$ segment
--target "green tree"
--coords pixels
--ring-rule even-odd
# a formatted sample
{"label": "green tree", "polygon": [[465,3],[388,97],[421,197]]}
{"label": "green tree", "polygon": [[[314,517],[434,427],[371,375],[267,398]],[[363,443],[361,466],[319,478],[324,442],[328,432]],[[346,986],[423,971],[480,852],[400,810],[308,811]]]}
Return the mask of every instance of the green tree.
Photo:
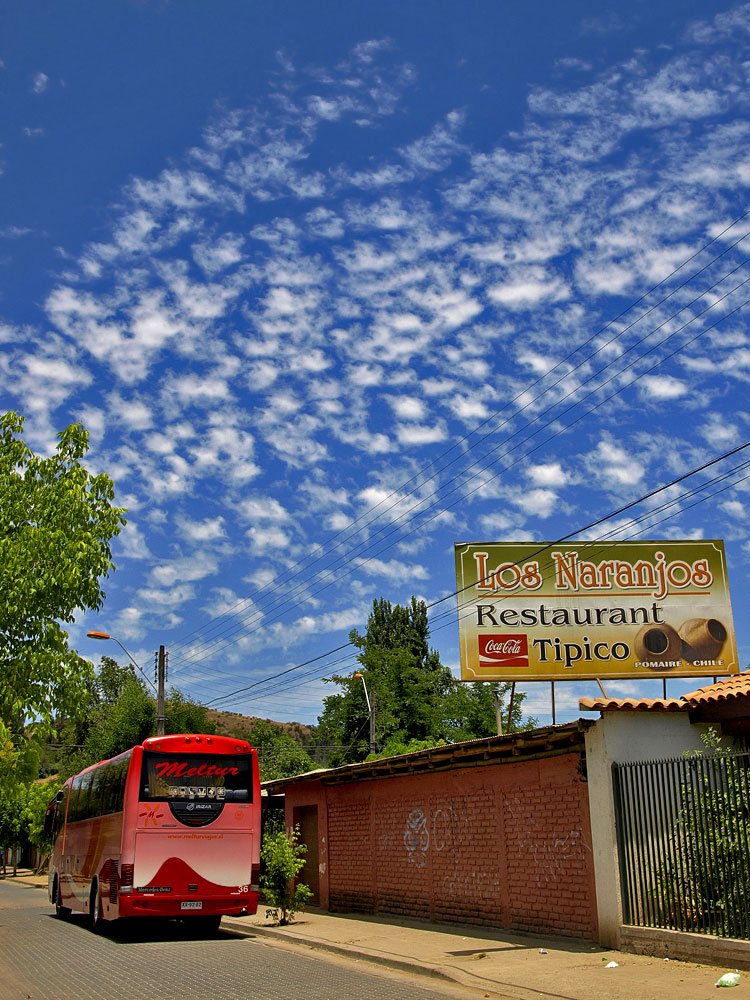
{"label": "green tree", "polygon": [[[394,605],[382,598],[374,602],[364,636],[355,630],[350,633],[351,642],[360,649],[361,679],[354,674],[348,676],[336,675],[327,679],[341,687],[341,692],[325,697],[315,740],[321,745],[343,745],[329,755],[329,763],[333,766],[366,758],[369,751],[369,713],[362,679],[366,685],[375,714],[375,735],[380,757],[391,747],[395,753],[408,752],[402,748],[437,746],[441,740],[453,742],[497,734],[494,695],[498,696],[506,718],[510,685],[457,684],[448,668],[442,664],[437,651],[429,648],[429,630],[426,604],[413,597],[407,606]],[[512,729],[527,728],[536,720],[522,721],[523,694],[519,692],[514,699]]]}
{"label": "green tree", "polygon": [[667,921],[675,921],[678,928],[713,933],[723,937],[747,937],[747,901],[750,896],[750,858],[747,851],[750,838],[750,776],[745,755],[723,745],[720,731],[712,727],[700,735],[705,750],[684,752],[685,766],[680,769],[682,779],[676,800],[679,804],[673,823],[668,850],[656,852],[654,893]]}
{"label": "green tree", "polygon": [[535,717],[524,718],[522,708],[526,693],[515,691],[509,724],[511,682],[457,683],[446,697],[443,704],[443,731],[446,739],[455,742],[493,736],[497,734],[496,698],[499,705],[504,733],[532,729],[539,724]]}
{"label": "green tree", "polygon": [[[66,778],[93,764],[123,752],[156,733],[156,706],[153,698],[131,664],[120,665],[114,658],[103,656],[95,676],[88,686],[86,702],[77,716],[58,724],[63,748],[58,755],[56,769]],[[206,709],[175,688],[170,688],[165,704],[165,733],[215,733],[215,724],[209,721]],[[51,763],[45,760],[45,771],[53,773]]]}
{"label": "green tree", "polygon": [[81,464],[88,449],[88,432],[78,423],[59,433],[57,449],[49,458],[35,455],[22,440],[23,416],[10,412],[0,416],[0,666],[3,680],[0,690],[0,744],[13,743],[16,758],[3,778],[6,788],[32,744],[41,745],[52,731],[55,714],[74,715],[86,696],[92,666],[68,645],[68,636],[60,622],[72,622],[78,609],[99,609],[105,597],[100,581],[114,569],[110,544],[125,522],[124,509],[113,506],[114,486],[107,474],[93,475]]}
{"label": "green tree", "polygon": [[118,755],[155,733],[156,714],[155,703],[145,689],[143,682],[133,676],[127,681],[113,701],[100,703],[91,708],[87,718],[86,732],[82,746],[73,749],[60,766],[61,776],[68,777],[97,762]]}
{"label": "green tree", "polygon": [[38,781],[27,784],[16,783],[0,799],[0,845],[5,851],[12,850],[14,866],[17,848],[23,848],[30,844],[37,847],[44,848],[47,842],[43,829],[44,817],[47,805],[56,792],[60,784],[48,782],[44,783]]}
{"label": "green tree", "polygon": [[165,734],[202,734],[213,735],[216,731],[216,724],[209,720],[207,709],[174,687],[169,690],[165,705]]}
{"label": "green tree", "polygon": [[293,884],[304,865],[304,855],[307,851],[306,845],[300,843],[300,829],[296,825],[289,837],[284,830],[265,836],[261,850],[261,861],[263,868],[260,881],[262,902],[270,907],[266,911],[266,917],[279,921],[279,925],[287,925],[293,918],[296,913],[302,910],[313,893],[304,883]]}
{"label": "green tree", "polygon": [[[360,649],[361,673],[374,709],[376,742],[381,745],[392,739],[402,743],[440,736],[442,703],[453,682],[450,670],[441,663],[437,651],[429,649],[429,632],[426,604],[413,597],[407,606],[394,605],[382,598],[374,602],[364,636],[355,630],[350,633],[350,641]],[[322,744],[343,744],[346,749],[331,753],[330,762],[335,765],[364,758],[369,750],[369,714],[362,680],[357,677],[336,675],[328,679],[340,686],[342,692],[325,697],[323,711],[318,721],[317,740]]]}
{"label": "green tree", "polygon": [[311,758],[299,743],[283,729],[269,721],[258,719],[245,737],[258,752],[260,777],[262,781],[294,776],[314,769],[315,765]]}

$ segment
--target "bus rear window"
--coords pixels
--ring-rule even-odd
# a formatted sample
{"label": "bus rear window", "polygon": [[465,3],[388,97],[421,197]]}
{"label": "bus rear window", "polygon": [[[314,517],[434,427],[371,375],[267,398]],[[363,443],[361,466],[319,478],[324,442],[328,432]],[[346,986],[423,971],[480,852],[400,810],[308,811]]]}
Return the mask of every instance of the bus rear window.
{"label": "bus rear window", "polygon": [[167,754],[144,752],[141,778],[140,801],[175,801],[197,799],[220,802],[252,802],[252,756],[233,757],[215,755]]}

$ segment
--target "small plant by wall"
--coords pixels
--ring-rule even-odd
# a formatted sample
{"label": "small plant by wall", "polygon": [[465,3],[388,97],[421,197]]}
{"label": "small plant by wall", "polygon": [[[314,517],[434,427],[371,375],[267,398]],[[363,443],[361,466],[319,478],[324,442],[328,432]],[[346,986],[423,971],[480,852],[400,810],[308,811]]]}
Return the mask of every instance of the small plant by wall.
{"label": "small plant by wall", "polygon": [[295,826],[289,835],[283,830],[266,834],[261,850],[261,859],[264,869],[261,879],[261,894],[262,902],[267,905],[266,918],[276,920],[282,927],[292,921],[296,913],[302,911],[312,895],[310,888],[302,882],[295,885],[295,879],[304,865],[304,855],[307,851],[307,846],[300,842],[300,833],[299,826]]}

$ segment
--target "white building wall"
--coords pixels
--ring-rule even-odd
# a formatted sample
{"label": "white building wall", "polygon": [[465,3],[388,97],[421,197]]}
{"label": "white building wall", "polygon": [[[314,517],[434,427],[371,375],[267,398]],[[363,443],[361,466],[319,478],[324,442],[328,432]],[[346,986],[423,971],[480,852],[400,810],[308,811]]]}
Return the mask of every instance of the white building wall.
{"label": "white building wall", "polygon": [[691,725],[686,712],[626,711],[606,712],[586,734],[587,771],[600,943],[607,947],[618,948],[620,944],[621,907],[612,775],[612,764],[664,759],[678,757],[687,750],[703,749],[700,734],[710,727],[703,725]]}

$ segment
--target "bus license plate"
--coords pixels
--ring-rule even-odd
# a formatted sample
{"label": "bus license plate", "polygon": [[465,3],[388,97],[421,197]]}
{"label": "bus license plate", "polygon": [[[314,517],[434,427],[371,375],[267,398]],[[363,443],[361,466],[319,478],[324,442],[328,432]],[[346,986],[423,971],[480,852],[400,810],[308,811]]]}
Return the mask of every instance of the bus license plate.
{"label": "bus license plate", "polygon": [[187,901],[181,903],[181,910],[198,910],[202,909],[202,901]]}

